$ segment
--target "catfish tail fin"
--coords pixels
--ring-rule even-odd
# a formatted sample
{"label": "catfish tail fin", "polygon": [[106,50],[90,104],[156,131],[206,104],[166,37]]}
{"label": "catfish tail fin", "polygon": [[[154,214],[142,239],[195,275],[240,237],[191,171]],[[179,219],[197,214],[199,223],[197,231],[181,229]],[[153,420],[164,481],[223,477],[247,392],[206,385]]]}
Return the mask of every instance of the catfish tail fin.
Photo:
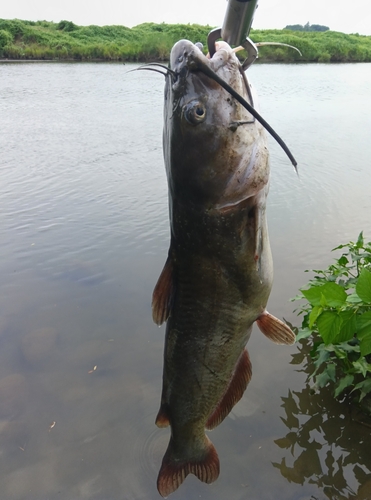
{"label": "catfish tail fin", "polygon": [[171,437],[168,447],[163,459],[157,482],[157,487],[159,492],[162,497],[166,497],[178,488],[189,474],[193,474],[201,481],[207,483],[212,483],[219,477],[219,460],[217,452],[214,446],[206,435],[195,457],[190,458],[178,457],[175,451],[173,438]]}

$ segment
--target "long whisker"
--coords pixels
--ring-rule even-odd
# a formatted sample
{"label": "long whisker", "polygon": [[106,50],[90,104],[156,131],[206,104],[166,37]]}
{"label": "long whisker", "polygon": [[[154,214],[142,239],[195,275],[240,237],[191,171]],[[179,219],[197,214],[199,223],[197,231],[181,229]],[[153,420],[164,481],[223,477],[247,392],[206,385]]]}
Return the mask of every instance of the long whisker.
{"label": "long whisker", "polygon": [[278,42],[258,42],[254,44],[257,46],[257,47],[270,45],[283,46],[291,48],[295,50],[302,56],[302,54],[300,50],[296,47],[292,45],[284,43]]}
{"label": "long whisker", "polygon": [[141,66],[139,67],[142,68],[143,68],[151,66],[157,66],[162,68],[167,71],[166,72],[170,73],[174,76],[177,74],[172,70],[166,66],[162,64],[158,63],[149,63]]}
{"label": "long whisker", "polygon": [[[144,70],[153,71],[163,75],[164,77],[171,75],[176,79],[176,75],[174,71],[168,68],[164,65],[157,63],[149,63],[144,65],[143,65],[133,69],[127,71],[126,73],[127,73],[139,70]],[[158,69],[149,67],[152,65],[162,67],[166,72],[166,73],[163,72]]]}
{"label": "long whisker", "polygon": [[[295,50],[302,56],[302,54],[300,50],[296,47],[289,44],[278,42],[258,42],[254,44],[257,47],[271,45],[279,46],[283,46],[291,48]],[[237,47],[236,47],[233,49],[232,49],[235,53],[242,50],[247,50],[241,45]]]}
{"label": "long whisker", "polygon": [[275,139],[285,152],[289,158],[295,169],[297,172],[297,163],[291,152],[285,143],[281,138],[274,130],[256,110],[237,92],[228,84],[213,71],[208,65],[204,64],[200,61],[194,60],[197,62],[197,66],[199,70],[212,79],[220,85],[229,93],[247,110],[255,117],[272,136]]}
{"label": "long whisker", "polygon": [[[170,73],[165,73],[161,71],[158,69],[147,67],[139,67],[135,69],[138,70],[144,70],[156,72],[166,77],[170,75]],[[132,71],[134,71],[133,69]]]}

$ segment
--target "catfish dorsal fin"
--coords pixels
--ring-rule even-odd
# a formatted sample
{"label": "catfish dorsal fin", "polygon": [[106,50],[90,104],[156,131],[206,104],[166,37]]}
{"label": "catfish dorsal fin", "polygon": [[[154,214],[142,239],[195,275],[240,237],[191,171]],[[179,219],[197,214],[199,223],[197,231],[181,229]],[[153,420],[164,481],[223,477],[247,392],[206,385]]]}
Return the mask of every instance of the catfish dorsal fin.
{"label": "catfish dorsal fin", "polygon": [[237,402],[241,399],[252,376],[252,368],[250,359],[247,351],[245,348],[237,362],[235,369],[232,375],[231,379],[225,392],[217,406],[210,415],[206,424],[206,428],[210,430],[214,428],[222,422],[230,412]]}
{"label": "catfish dorsal fin", "polygon": [[173,264],[171,256],[169,255],[155,287],[153,292],[152,301],[152,313],[153,321],[159,326],[167,320],[170,314],[170,312],[173,294]]}
{"label": "catfish dorsal fin", "polygon": [[288,325],[266,311],[264,311],[259,317],[256,321],[259,328],[264,335],[272,341],[277,344],[284,345],[291,345],[295,343],[296,339],[294,332],[290,329]]}
{"label": "catfish dorsal fin", "polygon": [[159,492],[162,497],[166,497],[178,488],[189,474],[193,474],[201,481],[209,484],[215,481],[218,477],[220,468],[218,455],[214,446],[205,434],[204,440],[200,442],[200,446],[195,456],[187,459],[182,458],[175,455],[175,450],[173,437],[171,437],[168,447],[163,459],[157,482],[157,487]]}

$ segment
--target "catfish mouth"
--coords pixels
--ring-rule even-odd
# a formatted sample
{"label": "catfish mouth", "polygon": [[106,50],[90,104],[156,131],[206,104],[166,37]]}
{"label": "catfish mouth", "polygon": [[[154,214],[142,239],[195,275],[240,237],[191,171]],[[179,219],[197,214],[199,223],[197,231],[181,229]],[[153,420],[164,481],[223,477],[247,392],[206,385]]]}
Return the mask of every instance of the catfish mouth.
{"label": "catfish mouth", "polygon": [[175,75],[175,80],[173,84],[177,83],[178,77],[183,78],[191,71],[196,71],[200,70],[206,74],[210,72],[210,71],[217,72],[219,68],[230,63],[237,65],[242,68],[232,48],[225,42],[216,42],[216,50],[213,56],[205,56],[198,46],[187,40],[179,40],[174,46],[171,52],[170,59],[170,69]]}

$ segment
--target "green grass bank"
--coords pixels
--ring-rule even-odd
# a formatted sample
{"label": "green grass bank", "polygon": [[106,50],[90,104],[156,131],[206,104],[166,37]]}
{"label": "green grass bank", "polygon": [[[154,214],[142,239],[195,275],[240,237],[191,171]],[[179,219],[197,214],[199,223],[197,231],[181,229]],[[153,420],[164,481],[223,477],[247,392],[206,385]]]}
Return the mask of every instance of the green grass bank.
{"label": "green grass bank", "polygon": [[[87,61],[91,60],[110,61],[144,61],[167,60],[172,46],[180,39],[185,38],[195,42],[201,41],[206,48],[207,35],[213,27],[193,24],[179,24],[178,25],[147,23],[130,28],[123,26],[78,26],[68,20],[59,22],[10,20],[0,19],[0,59],[39,60],[70,60]],[[259,62],[371,62],[371,36],[364,36],[356,34],[349,35],[334,31],[315,32],[285,30],[252,30],[250,36],[254,42],[279,42],[294,45],[303,53],[302,57],[294,50],[283,47],[266,46],[259,48]]]}

